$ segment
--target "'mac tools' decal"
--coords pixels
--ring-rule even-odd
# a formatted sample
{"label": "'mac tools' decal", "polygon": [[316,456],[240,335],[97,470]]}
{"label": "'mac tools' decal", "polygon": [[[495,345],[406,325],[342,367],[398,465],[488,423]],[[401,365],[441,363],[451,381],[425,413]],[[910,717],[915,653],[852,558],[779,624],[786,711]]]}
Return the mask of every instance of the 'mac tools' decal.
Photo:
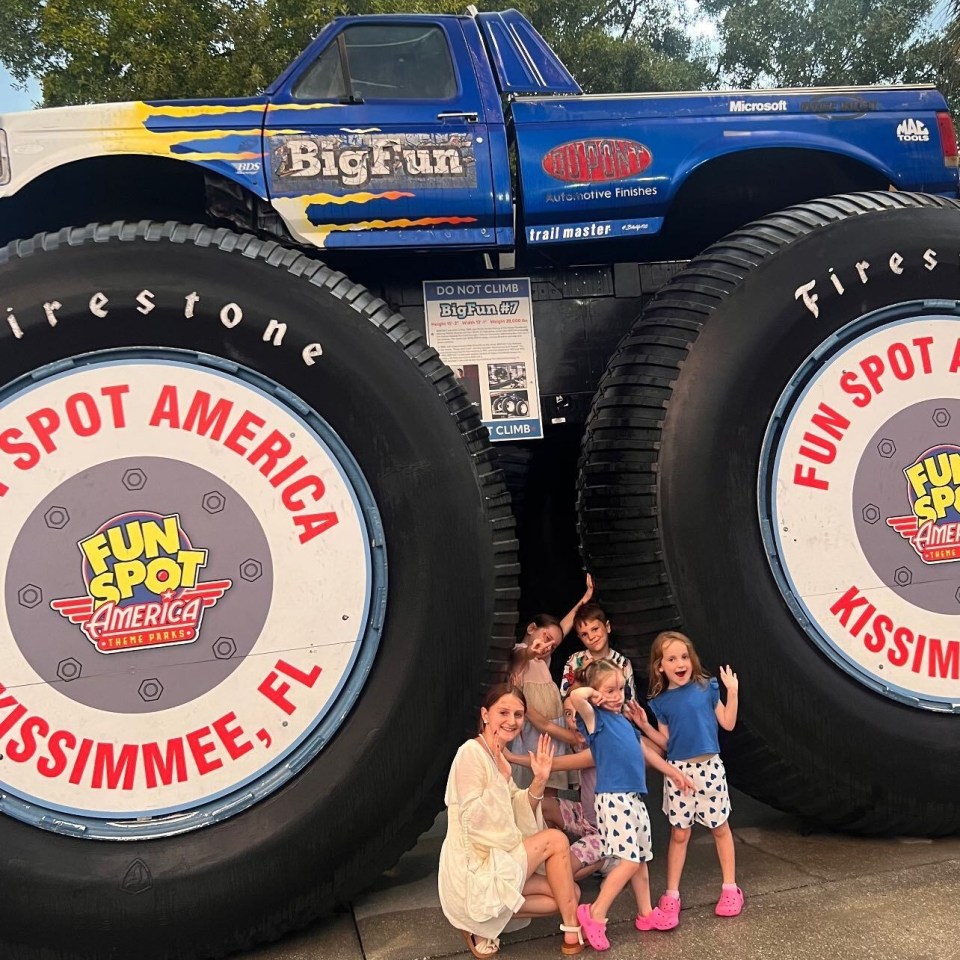
{"label": "'mac tools' decal", "polygon": [[579,183],[624,180],[643,172],[652,164],[653,156],[649,148],[639,142],[623,139],[594,138],[568,142],[552,148],[542,159],[542,170],[556,180]]}
{"label": "'mac tools' decal", "polygon": [[206,565],[208,550],[192,548],[176,514],[165,516],[148,512],[135,512],[115,517],[77,544],[83,557],[82,573],[87,592],[84,596],[51,600],[51,607],[78,627],[99,652],[106,654],[150,647],[196,642],[205,610],[215,605],[232,585],[231,579],[199,582],[199,571]]}
{"label": "'mac tools' decal", "polygon": [[924,563],[931,564],[960,560],[960,449],[957,445],[944,444],[931,448],[920,455],[913,464],[904,469],[913,514],[888,518],[885,522],[908,541]]}

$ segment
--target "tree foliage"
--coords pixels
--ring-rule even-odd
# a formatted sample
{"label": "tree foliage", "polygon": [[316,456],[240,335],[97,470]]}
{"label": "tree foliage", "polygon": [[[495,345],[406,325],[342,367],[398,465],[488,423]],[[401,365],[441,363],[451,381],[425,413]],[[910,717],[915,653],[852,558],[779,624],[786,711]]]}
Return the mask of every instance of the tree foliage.
{"label": "tree foliage", "polygon": [[[937,82],[947,93],[960,92],[960,28],[936,32],[923,27],[936,0],[702,0],[700,9],[716,22],[716,37],[708,44],[691,40],[689,3],[682,0],[518,0],[511,0],[531,19],[588,92],[690,89],[721,86],[866,84],[892,82]],[[331,18],[339,15],[390,12],[462,12],[464,0],[0,0],[0,60],[21,83],[31,76],[40,82],[44,106],[117,100],[251,95],[263,89]],[[501,9],[499,0],[480,0],[485,9]]]}
{"label": "tree foliage", "polygon": [[920,26],[929,18],[934,0],[750,0],[703,0],[704,9],[716,19],[720,46],[719,74],[737,86],[775,86],[852,85],[914,81],[933,73],[933,60],[938,54],[934,37]]}
{"label": "tree foliage", "polygon": [[[517,0],[516,4],[551,45],[588,93],[698,89],[709,81],[711,73],[707,57],[692,41],[686,30],[689,20],[685,4],[668,0],[591,0],[568,0],[560,7],[552,0]],[[491,10],[500,7],[487,4]]]}
{"label": "tree foliage", "polygon": [[[332,17],[348,14],[404,12],[463,12],[463,5],[455,0],[96,0],[2,0],[0,7],[0,60],[21,83],[31,76],[40,81],[44,106],[119,100],[251,95],[265,87]],[[700,86],[708,77],[705,58],[691,58],[692,46],[683,29],[681,0],[615,0],[598,8],[592,0],[572,0],[561,8],[544,0],[530,0],[521,6],[588,90],[669,89]]]}

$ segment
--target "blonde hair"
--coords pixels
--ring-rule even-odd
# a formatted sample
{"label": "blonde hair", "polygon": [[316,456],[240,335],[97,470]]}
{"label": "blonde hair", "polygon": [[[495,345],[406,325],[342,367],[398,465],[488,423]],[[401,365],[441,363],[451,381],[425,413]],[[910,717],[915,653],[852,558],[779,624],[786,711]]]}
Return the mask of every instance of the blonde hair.
{"label": "blonde hair", "polygon": [[660,632],[655,638],[650,650],[649,669],[649,690],[648,695],[651,699],[666,690],[666,682],[661,668],[664,648],[671,642],[680,642],[685,645],[691,661],[691,679],[696,682],[703,683],[709,679],[710,674],[703,669],[701,662],[690,638],[678,631],[669,630]]}
{"label": "blonde hair", "polygon": [[588,661],[576,671],[575,676],[577,683],[595,689],[603,674],[615,672],[624,677],[623,670],[609,659],[602,659]]}

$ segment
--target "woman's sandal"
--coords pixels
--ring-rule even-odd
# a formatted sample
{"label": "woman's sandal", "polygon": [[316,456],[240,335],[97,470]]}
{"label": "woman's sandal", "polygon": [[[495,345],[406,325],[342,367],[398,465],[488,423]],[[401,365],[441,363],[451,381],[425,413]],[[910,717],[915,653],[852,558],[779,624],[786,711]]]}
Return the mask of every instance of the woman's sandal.
{"label": "woman's sandal", "polygon": [[499,949],[500,943],[498,938],[489,939],[489,938],[478,937],[467,931],[461,929],[461,933],[472,955],[478,960],[486,960],[498,953]]}
{"label": "woman's sandal", "polygon": [[603,951],[609,949],[610,945],[605,932],[607,920],[595,920],[590,913],[590,904],[580,904],[577,909],[577,918],[580,922],[583,933],[592,948],[598,951]]}
{"label": "woman's sandal", "polygon": [[580,954],[585,949],[581,925],[572,926],[560,923],[560,929],[562,933],[577,933],[577,943],[569,943],[564,940],[561,946],[561,951],[564,956],[574,956]]}

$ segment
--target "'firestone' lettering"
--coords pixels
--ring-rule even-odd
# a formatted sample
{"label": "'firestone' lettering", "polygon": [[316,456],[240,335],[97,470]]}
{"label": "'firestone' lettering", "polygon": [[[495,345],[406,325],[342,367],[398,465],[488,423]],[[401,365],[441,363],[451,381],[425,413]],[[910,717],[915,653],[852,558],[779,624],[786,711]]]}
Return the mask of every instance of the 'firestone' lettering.
{"label": "'firestone' lettering", "polygon": [[[819,294],[814,292],[817,285],[815,278],[797,287],[794,293],[794,300],[801,300],[806,308],[815,318],[819,318]],[[890,272],[898,276],[904,273],[905,258],[899,252],[893,252],[888,259],[886,265]],[[827,276],[838,295],[843,296],[852,280],[848,280],[846,285],[832,267],[828,269]],[[939,263],[937,252],[929,248],[921,256],[925,270],[932,271],[938,267]],[[868,271],[871,265],[868,261],[862,260],[853,265],[861,285],[867,284],[870,278]]]}
{"label": "'firestone' lettering", "polygon": [[[246,320],[242,306],[234,301],[216,307],[216,315],[224,328],[233,330]],[[279,348],[282,344],[288,326],[274,318],[267,318],[260,342]],[[106,319],[114,308],[108,296],[102,291],[97,291],[87,300],[87,308],[91,315],[99,319]],[[152,315],[159,305],[155,293],[145,288],[138,291],[133,300],[137,312],[144,316]],[[56,312],[62,309],[62,303],[54,299],[45,301],[37,306],[47,326],[58,329],[60,318]],[[202,297],[196,290],[184,295],[182,313],[184,319],[190,320],[195,318]],[[305,366],[315,366],[317,358],[324,354],[321,343],[311,342],[301,348],[301,358]],[[17,342],[27,335],[12,307],[7,307],[5,318],[8,328]]]}

